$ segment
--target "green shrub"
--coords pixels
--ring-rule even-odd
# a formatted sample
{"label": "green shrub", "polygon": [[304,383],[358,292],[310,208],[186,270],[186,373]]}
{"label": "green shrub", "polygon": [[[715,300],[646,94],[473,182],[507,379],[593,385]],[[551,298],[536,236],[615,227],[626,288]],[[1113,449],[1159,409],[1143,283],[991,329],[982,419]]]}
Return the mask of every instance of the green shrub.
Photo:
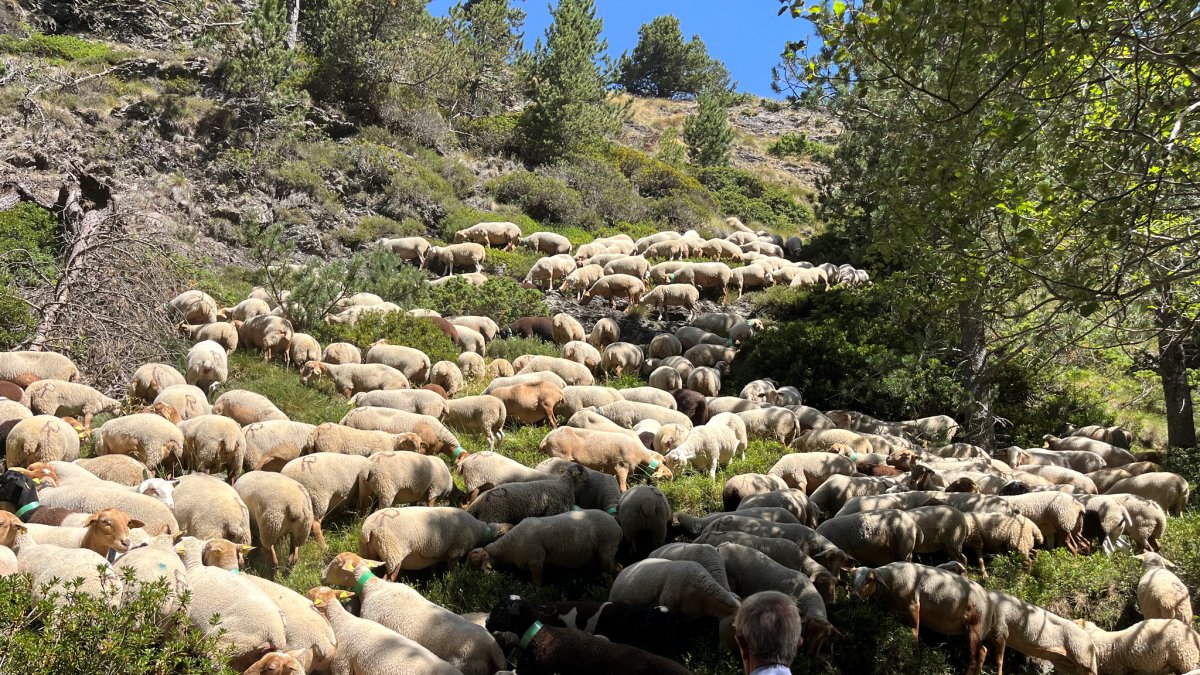
{"label": "green shrub", "polygon": [[378,340],[385,339],[391,344],[407,346],[420,350],[430,357],[431,362],[446,360],[456,362],[460,352],[453,342],[431,321],[399,312],[377,313],[368,312],[361,315],[355,324],[324,324],[313,329],[312,334],[323,344],[340,341],[352,343],[365,350]]}
{"label": "green shrub", "polygon": [[28,339],[36,328],[37,322],[31,314],[28,307],[18,294],[16,290],[11,277],[0,271],[0,350],[9,350],[14,349]]}
{"label": "green shrub", "polygon": [[111,47],[105,44],[84,39],[70,35],[49,35],[35,33],[24,40],[11,35],[0,36],[0,52],[32,55],[59,61],[78,61],[88,63],[97,63],[114,62],[118,56]]}
{"label": "green shrub", "polygon": [[483,265],[486,272],[492,275],[501,275],[519,281],[523,280],[533,265],[542,257],[540,253],[522,247],[511,251],[493,248],[488,250]]}
{"label": "green shrub", "polygon": [[788,133],[783,135],[768,148],[768,153],[774,156],[783,157],[811,158],[821,160],[827,160],[832,159],[834,147],[830,144],[808,139],[805,135]]}
{"label": "green shrub", "polygon": [[589,229],[600,226],[600,218],[585,209],[580,195],[563,181],[523,170],[514,172],[492,179],[486,186],[498,201],[517,206],[535,220],[557,224],[576,225]]}
{"label": "green shrub", "polygon": [[470,119],[458,124],[458,134],[465,144],[488,155],[515,154],[518,150],[516,130],[519,118],[518,114],[513,113]]}
{"label": "green shrub", "polygon": [[744,221],[756,221],[765,225],[778,228],[812,222],[814,218],[811,206],[800,202],[780,187],[766,182],[746,171],[729,167],[703,169],[698,176],[701,183],[711,191],[722,211],[738,217]]}
{"label": "green shrub", "polygon": [[511,362],[524,354],[561,357],[561,350],[558,345],[533,338],[511,337],[513,338],[494,339],[487,346],[487,356],[494,359],[505,359]]}
{"label": "green shrub", "polygon": [[504,277],[491,277],[481,286],[475,286],[461,278],[454,278],[445,284],[430,289],[430,307],[444,315],[469,315],[490,317],[501,325],[506,325],[523,316],[548,316],[548,310],[543,301],[543,294],[535,289],[522,288],[515,280]]}
{"label": "green shrub", "polygon": [[649,205],[635,192],[633,184],[619,171],[606,162],[587,156],[570,158],[545,169],[545,175],[560,180],[578,193],[584,208],[595,212],[608,224],[625,221],[634,222],[646,217]]}
{"label": "green shrub", "polygon": [[1129,553],[1118,552],[1111,556],[1104,555],[1074,556],[1065,547],[1039,551],[1029,572],[1024,572],[1024,558],[1016,553],[995,557],[989,565],[990,577],[985,586],[1008,593],[1063,616],[1092,621],[1106,630],[1113,630],[1134,620],[1137,581],[1140,577],[1141,565]]}
{"label": "green shrub", "polygon": [[[169,597],[166,582],[139,584],[129,573],[124,580],[125,601],[115,607],[108,603],[116,598],[75,593],[79,582],[68,582],[65,598],[54,594],[31,605],[31,580],[24,574],[0,578],[0,628],[5,636],[4,650],[0,650],[0,672],[33,675],[89,675],[95,673],[141,673],[159,675],[178,673],[232,673],[225,666],[226,655],[221,652],[214,638],[204,637],[182,612],[168,620],[158,615],[164,602]],[[110,586],[110,593],[115,594],[120,584]]]}
{"label": "green shrub", "polygon": [[650,208],[650,212],[652,217],[667,224],[674,229],[689,229],[720,219],[711,200],[706,196],[702,198],[693,193],[668,195],[653,201]]}
{"label": "green shrub", "polygon": [[211,260],[204,260],[202,265],[192,260],[178,256],[173,259],[179,267],[185,288],[202,290],[212,296],[219,305],[225,307],[232,306],[247,298],[255,285],[249,282],[247,269],[237,266],[226,266],[217,271],[203,265],[211,264]]}
{"label": "green shrub", "polygon": [[260,356],[238,350],[229,357],[229,379],[213,397],[231,389],[242,389],[258,393],[271,399],[291,420],[313,424],[339,421],[347,411],[346,401],[336,393],[328,380],[315,381],[308,386],[301,383],[298,371],[300,364],[293,364],[292,369],[286,369],[277,364],[264,362]]}
{"label": "green shrub", "polygon": [[373,293],[405,310],[423,306],[428,302],[430,287],[426,275],[412,264],[404,260],[390,250],[383,248],[373,248],[368,252],[361,255],[362,264],[359,270],[359,280],[354,290]]}
{"label": "green shrub", "polygon": [[382,238],[397,238],[415,236],[423,236],[427,233],[425,225],[413,218],[405,218],[401,223],[381,215],[369,215],[361,217],[353,229],[339,231],[337,236],[346,246],[357,247],[370,244]]}
{"label": "green shrub", "polygon": [[0,212],[0,263],[18,283],[41,285],[43,277],[53,276],[58,249],[61,244],[58,234],[59,230],[57,221],[51,213],[30,202],[23,201],[9,209]]}
{"label": "green shrub", "polygon": [[547,229],[514,207],[502,207],[497,211],[487,211],[460,205],[452,209],[445,218],[440,221],[439,226],[444,241],[452,241],[454,233],[482,222],[512,222],[520,227],[524,234]]}

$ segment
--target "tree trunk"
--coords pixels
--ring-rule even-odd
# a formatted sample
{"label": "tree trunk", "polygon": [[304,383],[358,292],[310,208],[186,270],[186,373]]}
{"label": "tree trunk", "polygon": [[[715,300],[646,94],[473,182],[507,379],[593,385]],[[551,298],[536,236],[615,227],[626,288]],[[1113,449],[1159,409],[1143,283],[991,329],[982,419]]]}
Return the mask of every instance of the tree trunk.
{"label": "tree trunk", "polygon": [[971,398],[963,410],[966,441],[990,450],[995,447],[995,430],[996,418],[991,408],[992,394],[992,374],[988,366],[989,356],[981,309],[977,299],[961,302],[959,308],[960,338],[963,355],[963,361],[960,369],[964,387]]}
{"label": "tree trunk", "polygon": [[295,49],[298,39],[298,25],[299,21],[301,0],[293,0],[290,4],[288,16],[288,32],[286,38],[286,44],[289,49]]}
{"label": "tree trunk", "polygon": [[1168,309],[1163,309],[1156,314],[1160,332],[1158,336],[1159,354],[1158,371],[1162,382],[1167,421],[1169,447],[1188,448],[1196,446],[1196,432],[1193,414],[1192,394],[1189,382],[1184,345],[1186,333],[1181,329],[1179,315]]}

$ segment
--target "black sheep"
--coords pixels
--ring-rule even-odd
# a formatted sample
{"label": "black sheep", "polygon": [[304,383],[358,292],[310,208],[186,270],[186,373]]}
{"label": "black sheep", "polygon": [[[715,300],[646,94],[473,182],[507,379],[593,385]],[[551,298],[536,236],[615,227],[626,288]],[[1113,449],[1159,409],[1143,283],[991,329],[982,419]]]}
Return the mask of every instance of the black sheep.
{"label": "black sheep", "polygon": [[707,398],[701,393],[688,389],[676,389],[670,392],[677,404],[677,410],[687,416],[695,426],[705,425],[709,418],[709,414],[707,406]]}

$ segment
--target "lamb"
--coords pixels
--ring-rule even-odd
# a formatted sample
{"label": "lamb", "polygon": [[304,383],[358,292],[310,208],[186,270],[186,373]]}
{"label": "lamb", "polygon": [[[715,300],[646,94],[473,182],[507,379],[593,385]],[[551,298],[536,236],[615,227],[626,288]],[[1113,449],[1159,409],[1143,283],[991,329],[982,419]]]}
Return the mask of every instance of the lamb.
{"label": "lamb", "polygon": [[315,425],[287,420],[275,420],[251,424],[243,428],[246,445],[242,467],[247,471],[256,469],[278,471],[286,462],[299,456],[307,444]]}
{"label": "lamb", "polygon": [[409,382],[403,373],[389,366],[381,364],[356,364],[334,365],[316,361],[310,361],[305,363],[301,369],[301,381],[307,383],[314,378],[329,377],[338,391],[347,398],[357,393],[376,390],[399,389],[409,389]]}
{"label": "lamb", "polygon": [[571,511],[577,496],[586,486],[587,474],[580,469],[572,469],[563,474],[542,480],[510,483],[485,491],[466,508],[467,512],[482,522],[495,522],[515,525],[526,518],[555,515]]}
{"label": "lamb", "polygon": [[121,402],[103,395],[90,386],[58,380],[40,380],[30,384],[25,391],[29,401],[29,407],[35,415],[49,415],[57,417],[82,417],[82,422],[85,430],[90,432],[92,419],[95,415],[107,413],[116,415],[121,412]]}
{"label": "lamb", "polygon": [[685,440],[665,455],[664,460],[668,468],[674,473],[679,472],[682,467],[690,465],[702,471],[706,470],[712,480],[716,480],[716,474],[719,467],[727,466],[741,445],[744,454],[744,444],[740,444],[736,434],[731,428],[722,424],[710,424],[693,428]]}
{"label": "lamb", "polygon": [[441,386],[446,392],[448,396],[452,397],[463,387],[463,376],[461,371],[455,363],[448,361],[439,361],[431,366],[429,377],[429,383]]}
{"label": "lamb", "polygon": [[[375,430],[365,430],[333,423],[325,423],[314,428],[301,454],[306,455],[320,453],[354,455],[365,457],[381,452],[396,451],[407,451],[416,452],[420,450],[419,440],[406,433],[391,433]],[[358,410],[371,410],[368,408],[359,408]]]}
{"label": "lamb", "polygon": [[1189,590],[1171,570],[1175,568],[1175,564],[1156,553],[1147,552],[1136,556],[1142,561],[1144,572],[1137,585],[1137,602],[1139,610],[1145,619],[1176,619],[1190,626],[1193,616]]}
{"label": "lamb", "polygon": [[1024,515],[1038,525],[1048,546],[1056,544],[1066,545],[1074,553],[1078,553],[1082,542],[1081,537],[1084,509],[1083,505],[1064,493],[1053,491],[1003,497],[1020,515]]}
{"label": "lamb", "polygon": [[1176,474],[1165,472],[1158,472],[1137,475],[1119,480],[1106,490],[1105,494],[1131,494],[1155,501],[1170,515],[1181,515],[1187,504],[1189,493],[1189,487],[1186,479]]}
{"label": "lamb", "polygon": [[318,452],[289,461],[279,473],[303,486],[310,499],[312,512],[311,533],[323,550],[326,546],[321,526],[324,518],[335,509],[355,497],[360,485],[360,480],[368,465],[368,458],[360,455]]}
{"label": "lamb", "polygon": [[214,299],[210,295],[199,290],[188,290],[176,296],[165,305],[179,314],[183,320],[189,323],[212,323],[216,321],[219,313],[219,307]]}
{"label": "lamb", "polygon": [[149,474],[148,468],[142,463],[131,457],[124,455],[107,455],[100,457],[73,460],[73,464],[82,467],[102,480],[114,482],[131,487],[139,486]]}
{"label": "lamb", "polygon": [[1003,655],[1006,647],[1010,647],[1028,656],[1049,661],[1056,666],[1088,673],[1097,673],[1097,652],[1090,637],[1080,626],[1047,610],[1024,602],[1010,595],[994,591],[986,591],[989,608],[984,630],[988,643],[995,646],[998,672],[1003,671]]}
{"label": "lamb", "polygon": [[403,508],[383,508],[367,517],[363,522],[359,543],[359,554],[363,557],[382,560],[387,566],[389,580],[395,580],[401,570],[416,570],[425,569],[443,561],[456,565],[469,551],[487,544],[507,532],[509,525],[481,522],[465,510],[452,507],[407,507]]}
{"label": "lamb", "polygon": [[595,412],[609,419],[624,428],[631,429],[644,419],[652,419],[664,425],[675,424],[686,429],[691,429],[692,423],[690,419],[682,413],[655,405],[630,401],[619,401],[596,408]]}
{"label": "lamb", "polygon": [[352,410],[339,422],[344,426],[364,430],[376,430],[402,436],[401,446],[388,449],[400,451],[416,449],[418,440],[425,452],[436,454],[444,454],[457,461],[466,453],[458,439],[439,421],[432,417],[383,408],[366,407]]}
{"label": "lamb", "polygon": [[359,509],[362,513],[368,510],[373,500],[378,502],[379,508],[384,508],[421,502],[433,507],[438,500],[448,497],[457,491],[446,464],[438,458],[407,452],[385,452],[370,456],[358,477]]}
{"label": "lamb", "polygon": [[616,510],[616,520],[619,526],[623,548],[633,559],[638,559],[665,543],[672,514],[669,503],[661,491],[652,486],[638,486],[622,494]]}
{"label": "lamb", "polygon": [[423,352],[414,348],[398,345],[391,345],[381,340],[373,344],[366,354],[366,364],[380,364],[389,366],[399,371],[412,383],[426,383],[429,379],[429,373],[431,366],[431,359]]}
{"label": "lamb", "polygon": [[416,261],[423,267],[425,257],[430,249],[430,243],[422,237],[382,238],[375,243],[380,246],[389,250],[396,254],[402,259],[410,261]]}
{"label": "lamb", "polygon": [[627,489],[628,476],[637,467],[645,465],[653,478],[671,479],[673,473],[665,466],[663,455],[645,449],[638,440],[629,435],[563,427],[554,430],[543,439],[538,448],[546,455],[570,460],[592,469],[616,476],[622,492]]}
{"label": "lamb", "polygon": [[740,604],[738,597],[721,585],[697,562],[656,559],[647,559],[625,568],[617,575],[609,594],[609,601],[626,603],[639,607],[663,606],[687,619],[710,617],[720,619],[734,615]]}
{"label": "lamb", "polygon": [[545,420],[552,429],[558,428],[554,410],[563,400],[563,389],[547,381],[540,381],[499,387],[486,392],[505,403],[506,418],[516,420],[523,424],[536,424]]}
{"label": "lamb", "polygon": [[250,514],[247,506],[235,489],[216,478],[202,474],[189,474],[180,478],[173,494],[173,514],[177,518],[180,532],[201,539],[224,539],[238,544],[247,545],[251,544]]}
{"label": "lamb", "polygon": [[817,654],[831,635],[840,634],[829,621],[826,612],[825,602],[811,580],[804,573],[787,568],[756,549],[727,541],[717,546],[718,555],[723,562],[733,591],[743,597],[766,591],[777,591],[789,596],[794,601],[801,616],[807,649],[812,654]]}
{"label": "lamb", "polygon": [[241,426],[235,420],[219,415],[205,415],[182,421],[177,425],[183,436],[183,449],[181,455],[181,462],[184,467],[190,470],[213,474],[225,471],[231,485],[243,469],[247,442]]}
{"label": "lamb", "polygon": [[519,482],[548,479],[551,475],[541,470],[531,469],[516,461],[493,452],[479,452],[470,455],[458,463],[458,471],[462,474],[467,503],[472,502],[480,492],[511,482]]}
{"label": "lamb", "polygon": [[282,317],[266,315],[254,317],[245,321],[238,327],[239,343],[263,351],[264,361],[269,361],[275,353],[282,353],[287,359],[289,346],[294,333],[291,323]]}
{"label": "lamb", "polygon": [[490,570],[495,563],[514,566],[530,573],[534,584],[541,586],[545,565],[574,569],[585,566],[593,561],[598,562],[602,571],[615,574],[621,570],[614,560],[622,537],[622,529],[610,515],[598,510],[567,511],[557,515],[525,519],[496,541],[468,553],[468,566]]}
{"label": "lamb", "polygon": [[1100,675],[1131,675],[1135,673],[1187,673],[1200,667],[1200,636],[1188,623],[1167,619],[1151,619],[1140,622],[1120,631],[1104,631],[1090,621],[1076,620],[1076,624],[1084,630],[1094,646],[1097,671]]}
{"label": "lamb", "polygon": [[192,385],[182,383],[164,388],[153,401],[153,406],[166,405],[175,410],[182,420],[190,419],[198,416],[212,414],[213,406],[209,404],[206,392]]}
{"label": "lamb", "polygon": [[183,451],[184,437],[179,428],[159,415],[139,413],[113,419],[104,424],[95,434],[94,447],[96,455],[123,454],[133,456],[154,471],[166,466],[169,474],[178,465]]}
{"label": "lamb", "polygon": [[254,392],[242,390],[230,390],[221,394],[213,404],[212,413],[225,416],[235,420],[244,427],[260,422],[273,421],[287,421],[288,417],[266,397]]}
{"label": "lamb", "polygon": [[289,564],[294,565],[298,560],[300,547],[307,541],[314,522],[312,500],[304,486],[291,478],[277,473],[261,471],[250,471],[240,476],[234,487],[248,508],[260,547],[266,550],[272,579],[280,566],[275,544],[287,537],[290,541]]}
{"label": "lamb", "polygon": [[358,393],[351,396],[351,403],[356,406],[363,407],[381,407],[404,411],[416,414],[425,415],[441,419],[446,413],[450,402],[445,399],[435,392],[423,389],[402,389],[400,390],[378,390]]}
{"label": "lamb", "polygon": [[[516,595],[500,601],[486,619],[487,630],[520,636],[516,666],[524,673],[572,672],[581,675],[604,675],[615,672],[635,673],[639,675],[680,675],[690,672],[671,660],[624,644],[614,643],[581,630],[545,626],[539,620],[542,609]],[[616,605],[606,603],[606,608]]]}
{"label": "lamb", "polygon": [[915,520],[905,512],[895,509],[879,509],[831,518],[820,525],[816,531],[852,557],[868,565],[884,565],[896,561],[911,561],[913,552],[923,544],[922,530]]}
{"label": "lamb", "polygon": [[946,635],[967,635],[969,647],[969,673],[977,673],[981,671],[986,652],[982,647],[988,626],[989,604],[987,592],[978,585],[959,575],[936,568],[904,562],[897,562],[874,568],[862,567],[855,571],[854,592],[859,599],[876,598],[893,611],[904,614],[908,622],[912,624],[916,652],[920,654],[919,630],[922,624]]}
{"label": "lamb", "polygon": [[149,363],[141,366],[135,371],[127,387],[127,395],[131,400],[146,403],[153,402],[163,390],[172,385],[185,385],[186,381],[183,375],[171,365],[160,363]]}
{"label": "lamb", "polygon": [[723,509],[728,512],[737,509],[743,499],[752,495],[761,494],[777,490],[784,490],[790,487],[782,478],[772,475],[749,473],[736,475],[728,479],[723,487],[722,494]]}
{"label": "lamb", "polygon": [[6,467],[27,467],[38,462],[61,461],[72,461],[78,458],[82,431],[78,431],[65,421],[52,415],[37,415],[23,418],[10,428],[6,441]]}

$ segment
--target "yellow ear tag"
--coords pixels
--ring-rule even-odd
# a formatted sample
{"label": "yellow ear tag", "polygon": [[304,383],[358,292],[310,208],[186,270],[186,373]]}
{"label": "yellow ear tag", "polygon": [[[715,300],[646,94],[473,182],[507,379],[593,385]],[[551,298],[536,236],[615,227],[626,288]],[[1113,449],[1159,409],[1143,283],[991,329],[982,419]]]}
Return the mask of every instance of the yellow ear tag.
{"label": "yellow ear tag", "polygon": [[382,566],[386,563],[380,561],[370,560],[365,560],[364,558],[363,562],[371,567],[377,567]]}
{"label": "yellow ear tag", "polygon": [[355,569],[355,564],[351,560],[347,560],[342,567],[343,571],[349,572],[353,572]]}
{"label": "yellow ear tag", "polygon": [[313,602],[315,606],[319,606],[323,605],[323,599],[320,597],[318,597],[313,600]]}
{"label": "yellow ear tag", "polygon": [[255,548],[253,546],[244,544],[239,546],[239,551],[243,554],[247,554]]}
{"label": "yellow ear tag", "polygon": [[179,554],[185,554],[186,552],[186,547],[181,544],[176,547],[176,552]]}
{"label": "yellow ear tag", "polygon": [[338,592],[338,597],[343,600],[348,599],[354,595],[354,593],[347,591],[342,590]]}

